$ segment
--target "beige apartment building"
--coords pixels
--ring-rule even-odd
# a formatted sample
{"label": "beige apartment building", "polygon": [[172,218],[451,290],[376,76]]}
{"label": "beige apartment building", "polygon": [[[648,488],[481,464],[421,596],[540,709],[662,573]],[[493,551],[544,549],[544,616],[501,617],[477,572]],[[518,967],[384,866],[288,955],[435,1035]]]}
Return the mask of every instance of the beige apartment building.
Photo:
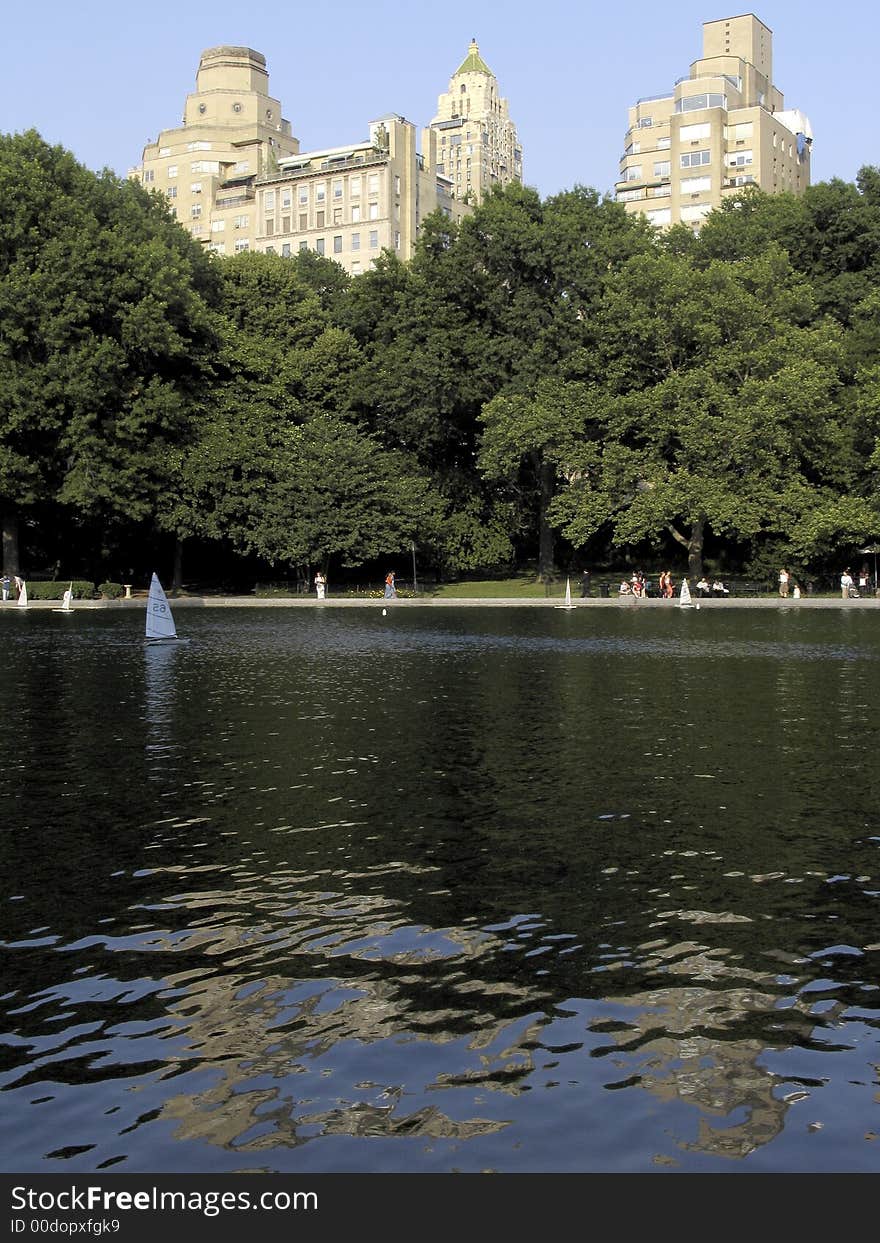
{"label": "beige apartment building", "polygon": [[755,184],[768,193],[802,193],[810,182],[811,126],[801,111],[785,108],[783,96],[772,81],[772,32],[752,13],[703,24],[703,57],[691,65],[690,73],[665,94],[642,98],[631,109],[615,198],[631,213],[641,213],[660,228],[681,222],[697,228],[710,211],[745,185]]}
{"label": "beige apartment building", "polygon": [[[269,95],[265,56],[247,47],[220,46],[201,53],[195,92],[187,96],[182,124],[144,146],[142,163],[129,174],[166,197],[169,208],[192,235],[217,254],[229,255],[251,249],[286,255],[308,248],[335,260],[353,275],[367,270],[385,247],[406,261],[412,257],[423,219],[438,208],[455,221],[472,210],[466,198],[471,185],[470,170],[460,194],[440,152],[446,145],[446,131],[429,126],[422,131],[422,151],[418,151],[415,125],[395,113],[370,122],[365,141],[303,154],[278,101]],[[477,71],[481,89],[473,92],[481,107],[491,76],[486,68]],[[497,102],[499,125],[506,115],[492,88],[486,100],[491,109]],[[493,166],[481,137],[477,162]]]}
{"label": "beige apartment building", "polygon": [[[353,276],[369,269],[385,247],[405,261],[412,257],[423,218],[439,208],[451,219],[458,220],[471,209],[454,198],[450,181],[437,171],[435,134],[423,130],[424,155],[417,151],[415,127],[403,117],[392,113],[370,123],[368,139],[358,144],[286,157],[279,161],[278,173],[261,176],[254,185],[253,249],[289,256],[297,250],[311,249],[340,263]],[[232,222],[231,238],[239,239],[241,220],[236,224],[238,208],[232,206],[216,216]],[[222,244],[214,234],[214,248],[220,251]]]}
{"label": "beige apartment building", "polygon": [[438,136],[439,171],[451,180],[455,197],[478,205],[491,186],[522,180],[522,151],[514,125],[510,118],[508,101],[501,97],[497,79],[481,57],[476,41],[472,39],[466,58],[450,80],[449,91],[439,96],[437,114],[429,124]]}
{"label": "beige apartment building", "polygon": [[[158,139],[144,147],[141,165],[130,174],[165,196],[173,214],[197,238],[210,246],[217,217],[217,205],[234,197],[239,204],[248,199],[246,187],[260,175],[277,171],[279,158],[299,152],[299,141],[292,136],[290,122],[282,117],[281,103],[269,95],[265,56],[249,48],[224,46],[207,49],[200,58],[195,91],[187,96],[181,126],[161,132]],[[226,191],[228,185],[236,185],[234,195]],[[250,234],[244,229],[242,238],[246,241]]]}

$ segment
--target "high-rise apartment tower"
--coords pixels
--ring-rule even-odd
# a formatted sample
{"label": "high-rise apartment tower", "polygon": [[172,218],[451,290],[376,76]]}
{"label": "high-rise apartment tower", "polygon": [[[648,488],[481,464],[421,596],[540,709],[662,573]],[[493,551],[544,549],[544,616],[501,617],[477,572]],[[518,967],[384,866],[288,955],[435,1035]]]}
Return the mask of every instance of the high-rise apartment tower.
{"label": "high-rise apartment tower", "polygon": [[631,109],[615,197],[632,213],[643,213],[654,224],[662,227],[681,222],[697,227],[710,211],[745,185],[756,184],[768,193],[802,193],[810,183],[811,126],[802,112],[785,108],[782,94],[772,83],[772,33],[753,13],[703,23],[703,57],[692,64],[690,73],[665,94],[642,98]]}
{"label": "high-rise apartment tower", "polygon": [[[362,141],[304,153],[281,114],[281,103],[269,96],[265,56],[247,47],[221,46],[202,52],[194,92],[187,97],[181,127],[161,132],[158,139],[144,146],[142,163],[129,174],[165,197],[170,209],[194,237],[217,254],[230,255],[249,250],[271,251],[284,257],[306,249],[332,258],[353,275],[368,270],[386,248],[405,261],[412,257],[423,219],[438,208],[455,221],[472,210],[438,162],[442,134],[430,127],[422,130],[423,154],[418,151],[415,125],[393,112],[369,123],[369,136]],[[483,88],[486,71],[475,70],[480,83],[465,75],[475,101],[500,106],[494,92]],[[499,126],[507,113],[498,110]]]}
{"label": "high-rise apartment tower", "polygon": [[428,127],[438,132],[438,170],[451,179],[456,198],[479,204],[491,186],[522,180],[522,152],[506,99],[501,97],[497,79],[480,55],[476,41],[472,39],[466,58],[451,78],[448,92],[439,96],[437,114]]}

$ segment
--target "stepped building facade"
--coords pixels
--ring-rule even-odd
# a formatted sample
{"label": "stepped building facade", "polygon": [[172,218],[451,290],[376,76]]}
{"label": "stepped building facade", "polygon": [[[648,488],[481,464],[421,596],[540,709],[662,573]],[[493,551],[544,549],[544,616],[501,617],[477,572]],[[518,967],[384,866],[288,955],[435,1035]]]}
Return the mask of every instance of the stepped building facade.
{"label": "stepped building facade", "polygon": [[429,125],[438,135],[438,155],[440,171],[452,181],[455,196],[478,205],[493,185],[502,186],[512,181],[522,181],[522,150],[509,111],[508,101],[501,96],[497,79],[481,57],[476,41],[472,39],[466,58],[450,80],[449,91],[438,97],[438,112]]}
{"label": "stepped building facade", "polygon": [[141,164],[129,174],[166,197],[169,208],[192,235],[215,253],[228,255],[252,249],[288,256],[305,248],[330,257],[354,275],[367,270],[385,247],[405,261],[413,255],[422,220],[438,208],[455,221],[468,213],[490,185],[521,178],[522,154],[497,83],[472,42],[468,55],[450,83],[450,95],[441,96],[438,117],[422,131],[419,151],[415,125],[396,113],[370,121],[362,142],[303,153],[279,102],[270,95],[265,56],[247,47],[221,46],[202,52],[194,92],[186,97],[182,124],[145,145]]}
{"label": "stepped building facade", "polygon": [[643,213],[653,224],[663,227],[680,222],[698,228],[706,214],[745,185],[754,184],[769,193],[802,193],[810,183],[811,125],[800,110],[785,108],[783,96],[772,81],[772,33],[753,13],[703,24],[703,57],[692,64],[689,76],[678,80],[669,92],[640,99],[629,111],[629,122],[615,195],[630,213]]}

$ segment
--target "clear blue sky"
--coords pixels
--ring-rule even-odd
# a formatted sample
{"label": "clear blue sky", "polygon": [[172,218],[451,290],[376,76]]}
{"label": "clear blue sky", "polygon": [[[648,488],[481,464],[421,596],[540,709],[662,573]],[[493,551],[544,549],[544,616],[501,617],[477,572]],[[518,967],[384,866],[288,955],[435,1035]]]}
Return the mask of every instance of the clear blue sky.
{"label": "clear blue sky", "polygon": [[811,0],[769,0],[751,9],[702,0],[669,0],[664,4],[635,0],[600,5],[589,0],[481,0],[459,5],[378,0],[368,3],[259,4],[252,0],[212,0],[207,4],[152,0],[136,5],[114,0],[45,0],[8,6],[3,19],[3,61],[0,73],[0,132],[36,128],[49,142],[62,144],[93,170],[107,166],[122,175],[139,160],[144,143],[179,123],[186,94],[193,90],[200,51],[221,43],[250,46],[266,54],[272,91],[305,151],[364,139],[369,120],[394,110],[421,127],[435,114],[437,99],[475,36],[505,95],[523,147],[525,180],[546,196],[579,183],[609,191],[616,175],[629,106],[638,97],[666,91],[701,54],[702,22],[753,11],[774,33],[774,79],[789,106],[804,110],[814,127],[813,180],[853,179],[860,165],[880,162],[876,136],[876,46],[880,25],[875,5],[856,0],[821,5]]}

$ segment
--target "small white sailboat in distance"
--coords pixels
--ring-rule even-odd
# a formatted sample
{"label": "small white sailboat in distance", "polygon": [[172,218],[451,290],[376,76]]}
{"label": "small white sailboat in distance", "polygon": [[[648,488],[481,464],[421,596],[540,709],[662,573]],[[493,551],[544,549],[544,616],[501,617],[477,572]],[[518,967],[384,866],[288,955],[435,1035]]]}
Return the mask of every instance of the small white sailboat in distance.
{"label": "small white sailboat in distance", "polygon": [[69,615],[73,613],[72,602],[72,580],[68,589],[65,590],[62,597],[62,603],[61,607],[53,610],[53,612],[67,614]]}
{"label": "small white sailboat in distance", "polygon": [[26,608],[28,607],[28,598],[26,582],[22,579],[17,604],[19,607]]}
{"label": "small white sailboat in distance", "polygon": [[147,642],[168,641],[173,641],[178,639],[176,627],[166,595],[154,571],[151,579],[146,614],[146,638]]}
{"label": "small white sailboat in distance", "polygon": [[688,581],[685,577],[682,582],[680,590],[680,594],[678,603],[679,607],[692,607],[692,599]]}
{"label": "small white sailboat in distance", "polygon": [[558,609],[570,610],[574,609],[572,602],[570,582],[569,578],[566,579],[566,587],[564,601],[562,605],[553,606]]}

